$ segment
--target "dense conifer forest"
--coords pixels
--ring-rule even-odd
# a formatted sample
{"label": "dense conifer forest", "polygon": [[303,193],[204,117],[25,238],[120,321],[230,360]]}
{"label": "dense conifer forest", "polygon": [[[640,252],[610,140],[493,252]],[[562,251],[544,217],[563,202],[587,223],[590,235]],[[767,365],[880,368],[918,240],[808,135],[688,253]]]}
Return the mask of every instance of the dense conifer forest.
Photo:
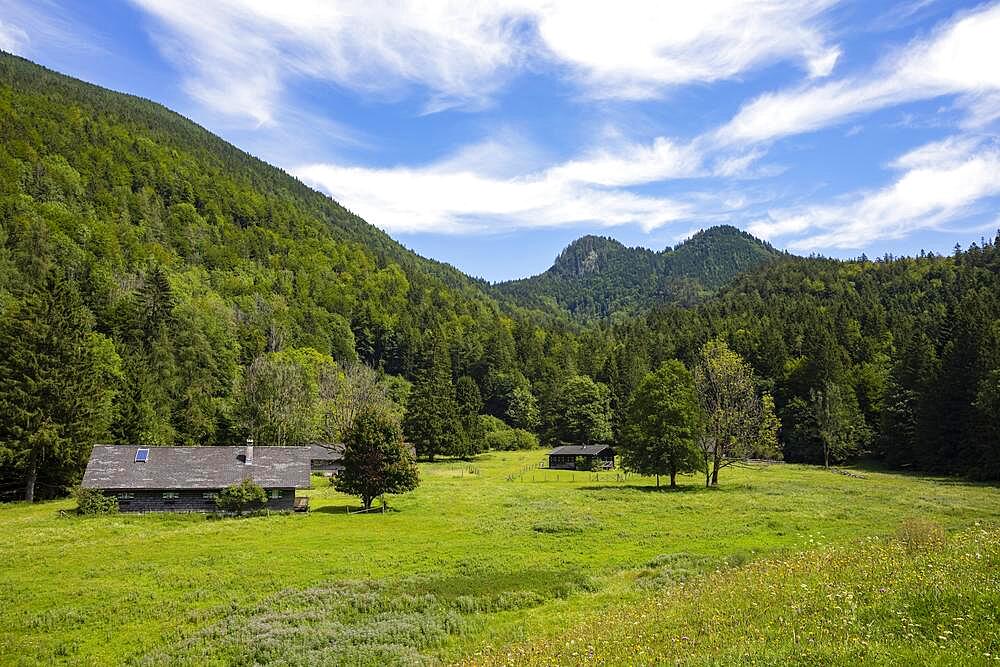
{"label": "dense conifer forest", "polygon": [[[567,404],[585,394],[592,410],[607,412],[602,438],[620,440],[630,399],[646,374],[673,358],[692,368],[704,343],[719,338],[751,365],[760,390],[773,396],[785,459],[818,463],[871,456],[892,467],[1000,479],[1000,247],[985,239],[945,256],[846,261],[788,256],[733,228],[711,229],[664,253],[625,248],[611,240],[587,236],[565,250],[549,273],[493,287],[412,253],[338,204],[157,104],[79,82],[12,56],[0,55],[0,496],[59,496],[79,480],[93,442],[208,445],[238,442],[269,418],[253,412],[268,402],[299,411],[281,437],[293,443],[340,435],[330,427],[331,377],[350,378],[357,363],[376,369],[385,397],[412,427],[435,433],[435,454],[470,456],[485,442],[556,443],[567,440]],[[296,391],[286,395],[267,390],[292,372]]]}

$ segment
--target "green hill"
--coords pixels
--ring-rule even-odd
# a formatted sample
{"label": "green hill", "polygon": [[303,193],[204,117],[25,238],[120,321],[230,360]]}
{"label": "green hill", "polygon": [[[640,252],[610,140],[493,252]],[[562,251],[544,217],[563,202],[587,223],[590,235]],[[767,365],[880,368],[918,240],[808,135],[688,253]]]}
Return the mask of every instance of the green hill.
{"label": "green hill", "polygon": [[[0,314],[10,323],[44,295],[66,292],[86,310],[79,316],[100,352],[104,386],[114,386],[115,417],[108,428],[99,427],[86,438],[154,444],[231,442],[238,435],[232,412],[233,391],[245,367],[262,353],[308,347],[341,361],[360,359],[391,374],[412,377],[428,337],[446,339],[456,377],[471,375],[480,383],[488,374],[518,370],[512,330],[532,331],[535,325],[511,320],[479,283],[449,266],[416,255],[334,201],[156,103],[84,83],[7,54],[0,54]],[[0,464],[4,456],[3,442],[21,437],[0,428]],[[26,463],[19,460],[2,465],[0,479]],[[61,486],[51,479],[39,481],[56,493]]]}
{"label": "green hill", "polygon": [[640,247],[630,248],[608,237],[585,236],[575,241],[562,251],[550,269],[538,276],[497,284],[494,288],[497,293],[524,307],[554,310],[565,309],[580,319],[601,318],[618,313],[636,313],[657,305],[672,303],[690,305],[703,300],[742,273],[780,256],[779,252],[764,242],[731,226],[718,226],[699,232],[675,247],[659,252]]}

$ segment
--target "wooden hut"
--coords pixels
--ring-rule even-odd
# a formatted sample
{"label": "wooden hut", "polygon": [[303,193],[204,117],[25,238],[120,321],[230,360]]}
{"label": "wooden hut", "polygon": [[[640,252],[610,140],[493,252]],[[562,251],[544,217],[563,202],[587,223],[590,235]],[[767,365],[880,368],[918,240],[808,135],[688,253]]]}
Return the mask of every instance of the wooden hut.
{"label": "wooden hut", "polygon": [[549,454],[549,468],[554,469],[577,470],[610,469],[614,468],[615,451],[610,445],[567,445],[554,448]]}

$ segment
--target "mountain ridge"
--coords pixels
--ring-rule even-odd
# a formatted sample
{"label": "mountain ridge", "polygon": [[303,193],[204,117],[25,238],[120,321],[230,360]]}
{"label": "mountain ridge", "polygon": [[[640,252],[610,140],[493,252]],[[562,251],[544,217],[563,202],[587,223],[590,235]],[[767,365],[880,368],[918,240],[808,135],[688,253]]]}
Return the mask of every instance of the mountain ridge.
{"label": "mountain ridge", "polygon": [[675,246],[658,251],[639,246],[629,247],[610,237],[593,235],[582,236],[565,247],[546,271],[531,277],[492,284],[495,293],[520,306],[544,310],[563,309],[579,319],[603,318],[669,303],[692,305],[710,295],[742,273],[786,254],[767,243],[731,225],[720,225],[701,230]]}

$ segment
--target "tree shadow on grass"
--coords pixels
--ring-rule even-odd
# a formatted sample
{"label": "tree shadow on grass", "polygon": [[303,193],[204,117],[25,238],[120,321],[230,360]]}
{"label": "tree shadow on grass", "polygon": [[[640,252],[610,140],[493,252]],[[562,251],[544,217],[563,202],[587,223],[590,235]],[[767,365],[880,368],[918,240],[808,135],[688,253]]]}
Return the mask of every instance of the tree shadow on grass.
{"label": "tree shadow on grass", "polygon": [[934,484],[946,486],[973,486],[995,488],[1000,488],[1000,480],[977,480],[956,475],[951,476],[910,469],[891,468],[879,460],[863,459],[843,468],[846,470],[899,476],[920,479]]}
{"label": "tree shadow on grass", "polygon": [[658,487],[654,485],[624,484],[609,484],[607,485],[583,485],[576,487],[578,490],[589,491],[613,491],[622,490],[637,491],[651,493],[662,493],[666,494],[685,493],[703,491],[715,491],[719,488],[707,488],[703,485],[682,485],[672,488],[668,485],[662,485]]}
{"label": "tree shadow on grass", "polygon": [[310,508],[310,513],[346,515],[346,514],[362,516],[371,515],[377,515],[397,513],[401,511],[391,506],[385,507],[384,511],[380,508],[376,508],[366,512],[361,512],[361,505],[351,505],[326,505]]}

